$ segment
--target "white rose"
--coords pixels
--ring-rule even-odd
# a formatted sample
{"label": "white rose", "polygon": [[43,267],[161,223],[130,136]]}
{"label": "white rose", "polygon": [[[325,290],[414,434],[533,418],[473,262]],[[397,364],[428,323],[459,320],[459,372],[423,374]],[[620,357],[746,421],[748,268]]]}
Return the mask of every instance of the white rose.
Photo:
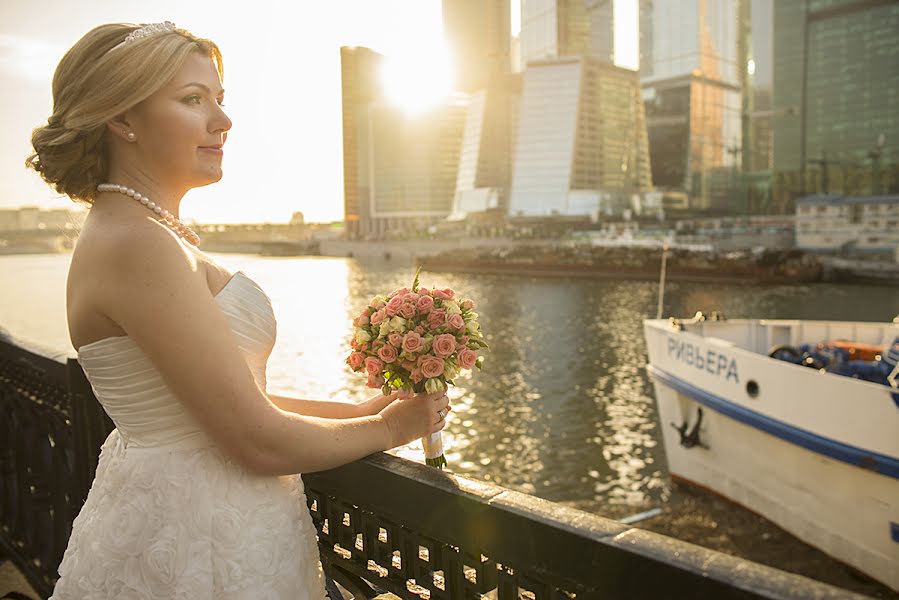
{"label": "white rose", "polygon": [[426,393],[432,394],[437,392],[444,391],[445,389],[441,381],[437,378],[428,378],[425,382],[425,387]]}
{"label": "white rose", "polygon": [[399,316],[395,316],[390,319],[389,326],[389,332],[404,332],[406,325],[406,320]]}
{"label": "white rose", "polygon": [[141,578],[147,590],[153,597],[168,598],[174,595],[176,583],[186,566],[186,550],[187,540],[182,538],[179,528],[173,525],[167,525],[157,532],[155,539],[145,551],[140,554],[139,563]]}

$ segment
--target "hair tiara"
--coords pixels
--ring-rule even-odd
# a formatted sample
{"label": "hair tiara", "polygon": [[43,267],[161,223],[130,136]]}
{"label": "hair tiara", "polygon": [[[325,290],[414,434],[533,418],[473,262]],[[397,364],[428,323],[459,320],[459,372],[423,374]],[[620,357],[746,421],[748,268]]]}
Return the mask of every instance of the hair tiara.
{"label": "hair tiara", "polygon": [[122,42],[111,48],[108,52],[110,52],[133,41],[159,33],[175,31],[176,25],[170,21],[163,21],[165,22],[153,23],[141,27],[131,32]]}

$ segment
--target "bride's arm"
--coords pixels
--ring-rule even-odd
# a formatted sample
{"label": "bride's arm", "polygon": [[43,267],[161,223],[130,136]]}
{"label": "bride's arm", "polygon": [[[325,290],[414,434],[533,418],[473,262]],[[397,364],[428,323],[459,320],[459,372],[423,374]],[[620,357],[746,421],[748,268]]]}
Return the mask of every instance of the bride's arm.
{"label": "bride's arm", "polygon": [[397,398],[397,394],[393,393],[388,396],[380,394],[358,404],[353,403],[322,400],[310,400],[278,395],[267,393],[268,399],[279,408],[285,411],[303,415],[323,418],[338,419],[354,418],[378,414],[381,410]]}

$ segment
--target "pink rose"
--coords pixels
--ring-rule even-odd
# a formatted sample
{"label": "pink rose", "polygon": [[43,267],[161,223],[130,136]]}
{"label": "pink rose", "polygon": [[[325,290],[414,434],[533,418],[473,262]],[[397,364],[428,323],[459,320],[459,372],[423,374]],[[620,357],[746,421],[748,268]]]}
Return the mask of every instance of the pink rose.
{"label": "pink rose", "polygon": [[409,319],[413,318],[416,314],[416,308],[415,304],[411,303],[403,303],[403,304],[399,312],[404,318]]}
{"label": "pink rose", "polygon": [[389,343],[394,347],[398,348],[402,345],[403,341],[403,336],[398,332],[391,332],[388,336]]}
{"label": "pink rose", "polygon": [[372,357],[365,358],[365,363],[366,371],[371,375],[376,375],[380,374],[384,366],[384,365],[380,359]]}
{"label": "pink rose", "polygon": [[414,328],[414,331],[420,335],[424,335],[426,331],[425,325],[421,324]]}
{"label": "pink rose", "polygon": [[446,324],[446,312],[442,309],[438,309],[431,311],[428,315],[428,325],[430,329],[436,329]]}
{"label": "pink rose", "polygon": [[435,289],[431,290],[431,294],[435,299],[448,300],[452,299],[453,295],[452,290],[448,289],[441,290],[435,288]]}
{"label": "pink rose", "polygon": [[401,309],[402,305],[402,298],[399,296],[395,296],[391,298],[386,307],[387,315],[391,316],[395,316],[397,312]]}
{"label": "pink rose", "polygon": [[459,352],[458,359],[458,363],[461,368],[466,369],[471,369],[475,364],[478,357],[477,353],[471,349],[465,348]]}
{"label": "pink rose", "polygon": [[378,350],[378,357],[386,363],[393,363],[397,358],[397,350],[394,346],[390,345],[385,345]]}
{"label": "pink rose", "polygon": [[351,368],[355,371],[361,368],[365,363],[365,357],[363,353],[359,352],[352,352],[348,359],[348,363]]}
{"label": "pink rose", "polygon": [[404,287],[396,290],[390,293],[388,297],[389,298],[391,299],[395,297],[400,297],[402,300],[402,297],[410,291],[409,289]]}
{"label": "pink rose", "polygon": [[403,303],[410,303],[414,305],[417,301],[419,297],[415,292],[409,292],[403,295]]}
{"label": "pink rose", "polygon": [[426,378],[437,377],[443,374],[445,366],[444,360],[441,358],[433,356],[425,356],[421,362],[420,367],[421,374]]}
{"label": "pink rose", "polygon": [[382,375],[378,374],[369,374],[366,385],[370,388],[381,388],[385,384],[386,380]]}
{"label": "pink rose", "polygon": [[417,368],[417,365],[415,361],[409,360],[406,360],[402,361],[401,366],[410,372],[410,373]]}
{"label": "pink rose", "polygon": [[379,325],[383,322],[387,315],[387,310],[382,308],[371,315],[370,319],[371,325]]}
{"label": "pink rose", "polygon": [[354,326],[359,327],[369,324],[370,319],[368,313],[366,312],[361,314],[354,319],[353,324]]}
{"label": "pink rose", "polygon": [[475,307],[475,303],[470,299],[467,299],[463,300],[460,306],[464,309],[472,309]]}
{"label": "pink rose", "polygon": [[463,317],[459,314],[452,314],[447,317],[447,323],[452,329],[460,330],[465,328],[465,323]]}
{"label": "pink rose", "polygon": [[457,341],[457,346],[456,348],[457,352],[462,349],[467,347],[470,338],[466,335],[460,337]]}
{"label": "pink rose", "polygon": [[402,347],[405,352],[412,352],[410,353],[420,352],[423,348],[423,340],[420,334],[415,331],[410,331],[404,337],[402,343]]}
{"label": "pink rose", "polygon": [[455,352],[456,344],[455,336],[451,334],[441,334],[434,339],[433,348],[435,354],[440,357],[448,357]]}
{"label": "pink rose", "polygon": [[417,301],[416,305],[419,313],[426,314],[433,310],[434,306],[434,300],[432,297],[425,295],[421,295]]}
{"label": "pink rose", "polygon": [[414,383],[419,383],[425,378],[423,377],[421,369],[415,369],[411,371],[411,378]]}

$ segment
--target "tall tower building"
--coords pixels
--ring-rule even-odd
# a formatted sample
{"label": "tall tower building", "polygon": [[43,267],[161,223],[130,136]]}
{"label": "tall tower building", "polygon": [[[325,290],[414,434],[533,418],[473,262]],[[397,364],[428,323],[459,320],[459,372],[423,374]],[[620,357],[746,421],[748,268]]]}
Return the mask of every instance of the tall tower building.
{"label": "tall tower building", "polygon": [[774,136],[775,202],[785,210],[792,211],[792,202],[802,195],[821,192],[851,195],[873,195],[899,192],[899,121],[896,108],[899,102],[899,3],[856,0],[814,0],[807,2],[774,2]]}
{"label": "tall tower building", "polygon": [[448,45],[453,59],[455,75],[455,87],[460,91],[473,92],[484,89],[493,78],[503,77],[511,71],[511,41],[510,0],[443,0],[442,6],[444,26]]}
{"label": "tall tower building", "polygon": [[510,216],[592,216],[628,205],[632,194],[650,190],[652,186],[647,138],[638,78],[636,71],[617,67],[605,60],[582,56],[532,61],[525,72],[517,137],[509,212]]}
{"label": "tall tower building", "polygon": [[640,76],[644,94],[654,184],[663,188],[688,192],[693,207],[727,209],[735,170],[741,165],[744,68],[740,64],[746,50],[742,46],[739,0],[640,0]]}
{"label": "tall tower building", "polygon": [[774,0],[753,0],[750,4],[750,39],[749,46],[751,50],[747,66],[748,84],[751,90],[750,123],[751,130],[750,139],[744,142],[744,147],[749,147],[748,164],[744,161],[744,165],[748,171],[771,171],[773,167],[773,115],[774,51],[773,38],[774,32],[773,11]]}
{"label": "tall tower building", "polygon": [[613,0],[521,0],[520,54],[522,67],[535,60],[572,56],[591,56],[612,62],[614,58],[614,15]]}
{"label": "tall tower building", "polygon": [[462,219],[469,214],[496,210],[505,214],[507,208],[512,162],[512,152],[521,78],[517,75],[508,75],[471,94],[467,110],[458,170],[452,220]]}
{"label": "tall tower building", "polygon": [[383,95],[379,79],[383,56],[367,48],[359,47],[341,47],[341,67],[342,115],[344,183],[344,218],[347,235],[351,239],[357,239],[362,233],[362,225],[370,216],[370,196],[368,140],[368,105],[381,99]]}
{"label": "tall tower building", "polygon": [[452,219],[461,219],[470,214],[502,209],[507,206],[516,97],[516,84],[521,78],[512,75],[512,50],[510,0],[444,0],[442,6],[447,39],[453,55],[457,88],[472,95],[467,110],[452,213]]}
{"label": "tall tower building", "polygon": [[370,187],[369,191],[370,203],[364,227],[366,235],[381,237],[396,232],[420,231],[448,216],[452,210],[465,118],[467,97],[463,94],[427,112],[411,115],[396,106],[385,103],[373,103],[368,106],[365,120],[369,170],[366,179]]}

